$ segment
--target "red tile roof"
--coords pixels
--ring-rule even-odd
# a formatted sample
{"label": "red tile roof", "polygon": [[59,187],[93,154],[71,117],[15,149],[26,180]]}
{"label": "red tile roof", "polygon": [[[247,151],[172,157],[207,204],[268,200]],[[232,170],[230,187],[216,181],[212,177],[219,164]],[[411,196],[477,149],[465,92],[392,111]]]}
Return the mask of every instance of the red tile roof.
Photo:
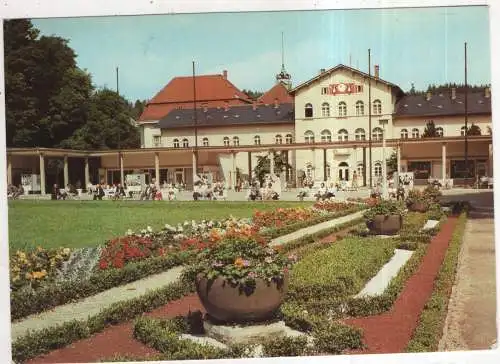
{"label": "red tile roof", "polygon": [[[165,116],[172,110],[178,108],[193,108],[193,78],[189,76],[185,77],[175,77],[159,92],[148,103],[142,115],[140,116],[139,121],[153,120],[157,120]],[[227,80],[227,73],[223,75],[206,75],[196,76],[196,92],[197,106],[200,107],[204,106],[211,107],[223,106],[227,103],[231,106],[251,103],[250,98]]]}
{"label": "red tile roof", "polygon": [[281,83],[277,83],[277,84],[265,93],[260,97],[259,97],[257,101],[264,104],[273,104],[276,100],[281,104],[290,103],[294,103],[294,98],[290,95],[286,86]]}

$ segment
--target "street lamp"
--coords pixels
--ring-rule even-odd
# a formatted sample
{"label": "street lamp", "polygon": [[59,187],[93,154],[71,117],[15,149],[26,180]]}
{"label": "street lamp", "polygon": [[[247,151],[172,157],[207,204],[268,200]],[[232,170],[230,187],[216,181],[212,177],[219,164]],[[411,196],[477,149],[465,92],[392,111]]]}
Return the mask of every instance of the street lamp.
{"label": "street lamp", "polygon": [[382,138],[382,155],[383,159],[382,168],[382,198],[384,199],[388,199],[387,177],[387,170],[386,149],[386,129],[385,127],[387,123],[388,125],[388,119],[381,119],[380,118],[379,123],[382,127],[383,131]]}

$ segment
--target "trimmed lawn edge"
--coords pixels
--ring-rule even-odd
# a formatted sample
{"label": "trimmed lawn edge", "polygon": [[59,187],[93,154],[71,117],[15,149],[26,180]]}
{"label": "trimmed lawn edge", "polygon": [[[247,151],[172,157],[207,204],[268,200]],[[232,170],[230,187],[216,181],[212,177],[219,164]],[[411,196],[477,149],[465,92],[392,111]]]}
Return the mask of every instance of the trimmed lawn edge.
{"label": "trimmed lawn edge", "polygon": [[455,281],[460,250],[463,242],[463,235],[467,219],[467,214],[463,213],[460,217],[454,232],[438,275],[435,281],[433,291],[420,316],[419,323],[412,337],[405,350],[407,352],[424,352],[437,351],[440,338],[442,337],[443,330],[447,314],[448,305],[453,285]]}

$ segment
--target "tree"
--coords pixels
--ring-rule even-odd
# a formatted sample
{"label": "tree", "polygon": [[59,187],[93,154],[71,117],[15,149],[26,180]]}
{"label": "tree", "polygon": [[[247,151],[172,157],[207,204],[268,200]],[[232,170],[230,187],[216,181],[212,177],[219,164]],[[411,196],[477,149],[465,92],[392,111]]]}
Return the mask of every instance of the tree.
{"label": "tree", "polygon": [[132,113],[132,117],[135,119],[133,120],[138,120],[144,110],[146,105],[147,105],[147,101],[145,100],[136,100],[132,107],[132,105],[131,104]]}
{"label": "tree", "polygon": [[469,136],[477,136],[481,135],[481,131],[480,127],[473,123],[472,124],[468,129],[467,134]]}
{"label": "tree", "polygon": [[387,158],[387,174],[391,174],[397,171],[397,152],[394,148],[393,151],[389,158]]}
{"label": "tree", "polygon": [[242,92],[249,96],[251,99],[256,100],[265,93],[260,91],[255,91],[243,89]]}
{"label": "tree", "polygon": [[64,147],[76,149],[119,149],[136,148],[140,147],[140,138],[138,130],[132,123],[132,111],[128,102],[114,91],[107,89],[95,91],[90,100],[88,119],[86,123],[73,134],[72,137],[65,141]]}
{"label": "tree", "polygon": [[431,120],[426,123],[426,126],[422,135],[422,138],[433,138],[438,137],[436,128],[433,120]]}
{"label": "tree", "polygon": [[[264,156],[259,156],[256,167],[254,169],[254,175],[259,181],[262,185],[265,175],[270,173],[270,169],[271,161],[268,155]],[[286,155],[284,154],[273,152],[272,156],[274,159],[274,171],[282,171],[284,168],[287,169],[292,167],[287,163],[286,159]]]}

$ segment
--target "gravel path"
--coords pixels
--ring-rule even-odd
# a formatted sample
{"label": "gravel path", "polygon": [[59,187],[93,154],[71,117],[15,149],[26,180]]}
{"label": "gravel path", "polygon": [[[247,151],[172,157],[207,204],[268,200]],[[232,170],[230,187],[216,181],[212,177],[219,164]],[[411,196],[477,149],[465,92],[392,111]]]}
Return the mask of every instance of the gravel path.
{"label": "gravel path", "polygon": [[146,278],[124,285],[116,287],[93,296],[88,297],[80,301],[56,307],[54,309],[30,316],[22,320],[11,325],[12,329],[11,334],[12,341],[24,335],[30,330],[38,330],[58,325],[71,320],[84,320],[117,302],[124,301],[139,297],[143,295],[148,291],[153,290],[174,282],[180,277],[183,267],[179,266],[162,273],[150,276]]}
{"label": "gravel path", "polygon": [[459,257],[456,279],[448,307],[448,313],[442,338],[439,345],[439,351],[471,350],[488,349],[496,339],[496,300],[494,227],[493,206],[483,208],[479,211],[472,211],[466,225],[463,243]]}

